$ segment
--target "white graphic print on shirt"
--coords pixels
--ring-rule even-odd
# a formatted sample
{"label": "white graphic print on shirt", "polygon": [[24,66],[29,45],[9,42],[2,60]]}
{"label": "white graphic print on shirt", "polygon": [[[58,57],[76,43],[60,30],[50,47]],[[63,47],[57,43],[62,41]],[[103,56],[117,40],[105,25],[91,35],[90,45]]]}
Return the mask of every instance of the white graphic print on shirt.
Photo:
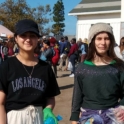
{"label": "white graphic print on shirt", "polygon": [[44,81],[38,78],[34,78],[24,77],[25,78],[21,78],[15,79],[15,80],[10,83],[12,83],[13,91],[13,92],[17,92],[16,91],[21,89],[24,88],[29,87],[37,89],[41,91],[45,91],[46,85]]}

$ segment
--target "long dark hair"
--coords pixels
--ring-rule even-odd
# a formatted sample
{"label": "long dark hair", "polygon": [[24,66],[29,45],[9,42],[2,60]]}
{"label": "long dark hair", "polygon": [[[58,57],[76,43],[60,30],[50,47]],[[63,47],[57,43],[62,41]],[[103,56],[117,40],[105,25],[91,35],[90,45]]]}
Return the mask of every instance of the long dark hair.
{"label": "long dark hair", "polygon": [[43,43],[48,44],[46,45],[50,46],[50,41],[48,40],[43,40]]}
{"label": "long dark hair", "polygon": [[[110,44],[109,49],[107,53],[109,58],[112,58],[110,59],[115,60],[117,64],[123,63],[123,61],[117,57],[114,51],[115,44],[115,40],[114,36],[109,33],[106,32],[104,32],[108,34],[110,40]],[[89,45],[88,53],[86,59],[87,60],[93,61],[92,60],[94,59],[95,55],[95,54],[100,57],[104,57],[98,53],[95,46],[95,39],[96,37],[99,33],[95,35],[92,40],[90,44]],[[101,31],[100,33],[102,33]]]}

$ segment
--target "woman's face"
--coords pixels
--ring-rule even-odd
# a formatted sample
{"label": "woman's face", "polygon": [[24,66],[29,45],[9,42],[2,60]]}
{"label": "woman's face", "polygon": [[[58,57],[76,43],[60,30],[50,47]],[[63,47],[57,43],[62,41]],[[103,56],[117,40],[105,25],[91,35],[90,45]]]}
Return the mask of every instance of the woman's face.
{"label": "woman's face", "polygon": [[47,49],[47,47],[48,45],[43,42],[43,47]]}
{"label": "woman's face", "polygon": [[36,48],[38,41],[38,37],[35,33],[31,32],[26,32],[26,33],[19,35],[18,34],[16,38],[15,36],[15,39],[20,49],[21,51],[21,49],[25,51],[34,51],[35,47]]}
{"label": "woman's face", "polygon": [[97,51],[100,55],[107,55],[107,51],[109,50],[110,43],[110,39],[108,35],[109,34],[102,32],[104,33],[101,33],[97,35],[96,34],[95,43],[95,47]]}

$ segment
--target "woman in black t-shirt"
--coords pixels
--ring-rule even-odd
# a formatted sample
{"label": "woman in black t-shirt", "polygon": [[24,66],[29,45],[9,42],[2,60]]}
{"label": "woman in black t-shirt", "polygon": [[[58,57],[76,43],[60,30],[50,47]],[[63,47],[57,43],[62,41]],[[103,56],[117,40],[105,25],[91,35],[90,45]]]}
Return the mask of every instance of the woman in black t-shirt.
{"label": "woman in black t-shirt", "polygon": [[55,99],[54,97],[60,93],[56,79],[52,70],[49,64],[45,62],[34,57],[34,51],[36,47],[38,42],[38,38],[40,37],[39,33],[38,26],[35,22],[29,19],[19,20],[15,27],[15,40],[18,45],[19,49],[19,53],[14,57],[12,57],[7,60],[0,65],[0,124],[43,124],[43,113],[44,111],[44,116],[46,120],[49,116],[54,118],[56,122],[56,119],[54,115],[53,115],[52,111],[55,105]]}

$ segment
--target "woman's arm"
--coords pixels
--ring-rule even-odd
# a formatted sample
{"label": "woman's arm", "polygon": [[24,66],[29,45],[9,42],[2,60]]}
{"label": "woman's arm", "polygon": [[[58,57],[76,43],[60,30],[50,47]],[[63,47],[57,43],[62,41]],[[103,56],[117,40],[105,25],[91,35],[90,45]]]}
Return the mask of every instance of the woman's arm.
{"label": "woman's arm", "polygon": [[72,121],[71,124],[77,124],[77,121]]}
{"label": "woman's arm", "polygon": [[51,108],[53,111],[53,109],[55,105],[55,98],[53,97],[51,97],[47,99],[46,109],[47,108]]}
{"label": "woman's arm", "polygon": [[45,121],[50,117],[52,117],[54,120],[55,124],[58,124],[58,121],[56,117],[52,111],[55,105],[55,98],[53,97],[49,97],[51,98],[48,98],[46,106],[44,110],[43,109],[44,121]]}
{"label": "woman's arm", "polygon": [[71,124],[76,124],[79,119],[80,113],[80,108],[83,102],[83,95],[82,91],[83,89],[82,74],[78,73],[82,67],[78,66],[75,73],[74,83],[74,87],[72,100],[72,104],[71,115],[70,119],[73,123]]}
{"label": "woman's arm", "polygon": [[7,116],[6,118],[7,114],[6,116],[5,105],[5,100],[6,96],[4,92],[2,91],[0,91],[0,124],[6,124],[7,122]]}

